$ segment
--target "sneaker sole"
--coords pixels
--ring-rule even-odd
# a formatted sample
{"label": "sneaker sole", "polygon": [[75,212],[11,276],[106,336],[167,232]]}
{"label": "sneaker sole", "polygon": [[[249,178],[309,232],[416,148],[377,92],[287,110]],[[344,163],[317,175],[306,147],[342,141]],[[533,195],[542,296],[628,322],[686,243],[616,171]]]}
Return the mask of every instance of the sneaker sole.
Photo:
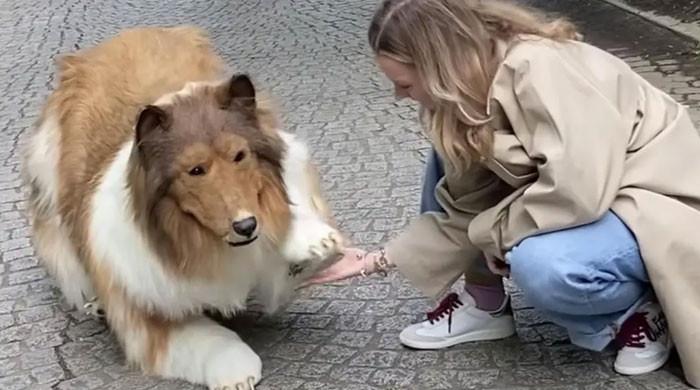
{"label": "sneaker sole", "polygon": [[664,366],[669,359],[673,348],[673,344],[669,337],[669,341],[667,344],[667,350],[662,358],[648,365],[639,367],[624,367],[614,364],[614,370],[618,373],[622,375],[633,376],[646,374],[657,370]]}
{"label": "sneaker sole", "polygon": [[472,332],[442,340],[434,341],[421,341],[408,339],[401,335],[399,337],[401,343],[405,346],[415,349],[427,350],[430,349],[444,349],[459,344],[469,342],[498,340],[507,338],[515,334],[515,327],[511,318],[509,326],[502,329],[488,329]]}

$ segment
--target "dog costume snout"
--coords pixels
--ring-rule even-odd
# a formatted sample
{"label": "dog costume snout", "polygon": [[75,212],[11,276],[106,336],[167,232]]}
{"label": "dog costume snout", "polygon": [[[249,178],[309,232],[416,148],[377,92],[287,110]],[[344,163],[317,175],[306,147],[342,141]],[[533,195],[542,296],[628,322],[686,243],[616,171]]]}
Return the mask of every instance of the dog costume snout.
{"label": "dog costume snout", "polygon": [[257,221],[255,217],[248,217],[238,221],[234,221],[232,224],[233,231],[238,234],[244,237],[249,238],[254,234],[257,228]]}

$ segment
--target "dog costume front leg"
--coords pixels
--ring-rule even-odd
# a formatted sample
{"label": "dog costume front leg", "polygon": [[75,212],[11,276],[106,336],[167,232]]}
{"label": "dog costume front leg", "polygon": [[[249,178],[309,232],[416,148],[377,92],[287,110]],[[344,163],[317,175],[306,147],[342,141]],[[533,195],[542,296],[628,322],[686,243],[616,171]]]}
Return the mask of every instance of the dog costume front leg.
{"label": "dog costume front leg", "polygon": [[135,307],[126,300],[111,295],[107,302],[107,316],[110,324],[120,341],[130,362],[139,366],[144,372],[166,378],[181,379],[208,386],[210,390],[228,389],[235,390],[252,390],[261,379],[262,363],[258,355],[232,331],[203,316],[186,317],[181,320],[166,319]]}
{"label": "dog costume front leg", "polygon": [[204,383],[211,389],[252,390],[261,378],[262,362],[256,353],[234,332],[219,325],[210,319],[203,317],[199,317],[179,325],[176,329],[172,330],[168,342],[168,349],[163,361],[163,372],[165,376],[182,378],[193,382]]}
{"label": "dog costume front leg", "polygon": [[[305,145],[289,133],[279,132],[287,146],[287,154],[283,160],[283,177],[291,204],[291,225],[286,239],[282,246],[281,251],[284,258],[291,263],[299,264],[307,262],[318,264],[340,253],[342,249],[342,238],[339,232],[332,226],[330,213],[322,197],[318,175]],[[300,272],[297,266],[293,272]]]}

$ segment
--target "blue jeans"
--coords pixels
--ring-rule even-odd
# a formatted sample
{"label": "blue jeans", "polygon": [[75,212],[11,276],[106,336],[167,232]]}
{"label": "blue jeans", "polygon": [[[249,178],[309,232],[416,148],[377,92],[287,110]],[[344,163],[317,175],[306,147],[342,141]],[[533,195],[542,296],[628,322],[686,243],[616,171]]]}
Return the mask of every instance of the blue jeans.
{"label": "blue jeans", "polygon": [[445,212],[436,199],[435,192],[439,180],[444,176],[444,168],[442,162],[436,152],[433,149],[429,154],[426,163],[425,171],[422,188],[420,204],[420,213],[433,212]]}
{"label": "blue jeans", "polygon": [[[533,236],[526,238],[506,254],[506,261],[511,265],[511,277],[523,292],[527,301],[552,322],[567,329],[571,342],[584,348],[599,351],[605,348],[615,337],[615,329],[636,310],[639,305],[649,299],[651,288],[635,237],[626,226],[613,212],[609,211],[599,220],[591,224]],[[428,158],[421,200],[421,212],[442,210],[435,198],[435,188],[444,171],[437,155],[434,151]]]}

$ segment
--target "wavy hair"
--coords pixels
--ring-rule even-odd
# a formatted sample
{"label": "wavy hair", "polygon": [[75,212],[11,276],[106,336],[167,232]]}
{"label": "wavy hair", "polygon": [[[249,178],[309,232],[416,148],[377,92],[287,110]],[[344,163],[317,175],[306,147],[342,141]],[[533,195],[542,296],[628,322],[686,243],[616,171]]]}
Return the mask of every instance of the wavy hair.
{"label": "wavy hair", "polygon": [[465,171],[474,160],[489,156],[492,152],[493,130],[489,125],[490,118],[487,112],[487,102],[490,88],[500,61],[495,52],[495,44],[499,41],[509,42],[521,35],[534,35],[558,41],[580,39],[575,26],[564,18],[548,19],[539,12],[501,0],[384,0],[375,13],[368,31],[369,43],[374,53],[414,67],[434,103],[433,109],[421,108],[420,116],[426,133],[440,154],[458,171]]}

